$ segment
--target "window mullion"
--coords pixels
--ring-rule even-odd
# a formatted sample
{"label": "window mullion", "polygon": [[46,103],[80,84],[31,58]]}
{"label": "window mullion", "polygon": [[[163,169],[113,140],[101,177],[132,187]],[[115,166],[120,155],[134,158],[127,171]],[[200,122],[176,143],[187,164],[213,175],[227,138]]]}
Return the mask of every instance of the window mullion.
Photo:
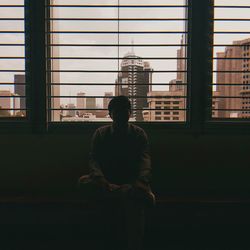
{"label": "window mullion", "polygon": [[45,11],[46,1],[34,1],[26,0],[26,18],[27,22],[26,27],[27,36],[26,41],[28,42],[26,51],[27,59],[27,64],[29,67],[29,72],[28,79],[30,83],[29,92],[30,97],[29,102],[31,108],[30,111],[30,116],[32,124],[32,128],[33,132],[41,133],[46,131],[47,124],[46,105],[47,107],[46,94],[46,46]]}
{"label": "window mullion", "polygon": [[189,94],[190,100],[189,107],[190,105],[190,124],[191,130],[195,133],[201,133],[203,130],[207,115],[205,111],[208,110],[209,105],[207,97],[209,93],[208,84],[211,80],[212,62],[208,59],[212,57],[210,57],[209,45],[211,43],[209,34],[211,29],[211,0],[191,0],[190,3],[191,12],[190,25],[191,30],[190,45],[191,62],[190,69],[190,80],[191,86]]}

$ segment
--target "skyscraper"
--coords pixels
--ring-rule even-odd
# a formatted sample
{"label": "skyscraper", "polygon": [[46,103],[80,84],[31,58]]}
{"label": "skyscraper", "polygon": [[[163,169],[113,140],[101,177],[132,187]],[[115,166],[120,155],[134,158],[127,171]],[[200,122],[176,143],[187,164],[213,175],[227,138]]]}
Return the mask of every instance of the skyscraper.
{"label": "skyscraper", "polygon": [[[50,89],[50,95],[53,96],[60,96],[60,71],[59,73],[60,67],[60,62],[58,59],[54,59],[50,61],[51,63],[51,70],[54,71],[49,74],[50,79],[49,79],[51,83],[55,84],[57,85],[52,85]],[[60,98],[51,98],[51,108],[54,109],[58,109],[56,110],[52,110],[51,113],[51,120],[54,121],[59,121],[60,119]],[[56,58],[54,57],[58,58],[60,54],[59,48],[61,48],[58,46],[50,46],[50,56]],[[59,35],[54,33],[50,35],[50,43],[53,44],[59,44]],[[57,14],[56,12],[58,11],[57,8],[51,8],[50,11],[50,18],[53,18]],[[58,30],[58,22],[53,22],[52,20],[51,25],[51,30]],[[56,0],[51,0],[51,4],[53,5],[55,1]]]}
{"label": "skyscraper", "polygon": [[86,109],[89,109],[87,110],[85,111],[87,112],[91,112],[91,109],[96,109],[96,98],[86,98]]}
{"label": "skyscraper", "polygon": [[[217,58],[221,58],[217,62],[217,84],[222,84],[217,86],[217,90],[219,91],[221,96],[227,97],[229,98],[220,98],[219,109],[226,109],[232,111],[219,111],[219,117],[224,118],[236,117],[249,118],[250,116],[250,111],[244,111],[244,109],[250,109],[250,77],[249,68],[250,42],[250,38],[242,40],[233,42],[234,46],[230,46],[226,47],[225,51],[217,53]],[[236,111],[241,110],[243,111]]]}
{"label": "skyscraper", "polygon": [[[187,50],[185,45],[187,41],[186,40],[186,36],[183,35],[181,41],[181,45],[180,49],[177,50],[177,77],[176,82],[179,83],[187,83],[187,76],[186,72],[187,68],[187,59],[186,61],[187,55]],[[177,85],[177,89],[180,90],[184,90],[185,88],[185,86],[183,85]]]}
{"label": "skyscraper", "polygon": [[113,96],[113,92],[105,92],[104,96],[105,94],[105,98],[103,100],[103,109],[108,109],[108,105],[111,99],[112,98],[108,98]]}
{"label": "skyscraper", "polygon": [[[20,96],[26,96],[26,92],[25,79],[25,75],[14,75],[14,93]],[[20,98],[20,107],[21,111],[19,111],[23,114],[25,114],[26,104],[26,98]]]}
{"label": "skyscraper", "polygon": [[135,55],[134,50],[125,55],[121,63],[121,71],[118,75],[115,86],[115,95],[124,95],[130,97],[131,104],[132,108],[132,118],[134,118],[138,121],[143,120],[143,116],[142,113],[143,109],[148,108],[147,98],[147,94],[152,88],[152,74],[153,70],[150,66],[149,62],[144,62],[140,57]]}
{"label": "skyscraper", "polygon": [[77,93],[78,98],[77,99],[77,109],[79,110],[77,110],[79,114],[79,116],[83,116],[84,112],[85,113],[87,112],[84,110],[80,110],[82,109],[86,109],[86,101],[85,94],[84,92],[81,92]]}

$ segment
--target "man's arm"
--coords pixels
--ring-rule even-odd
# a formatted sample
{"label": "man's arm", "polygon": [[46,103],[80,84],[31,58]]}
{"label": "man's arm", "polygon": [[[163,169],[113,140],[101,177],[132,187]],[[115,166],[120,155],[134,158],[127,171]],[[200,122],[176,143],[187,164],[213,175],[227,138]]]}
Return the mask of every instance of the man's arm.
{"label": "man's arm", "polygon": [[100,150],[101,144],[100,146],[101,140],[100,132],[97,129],[94,134],[91,141],[91,149],[89,157],[89,159],[90,175],[94,182],[95,182],[103,187],[107,187],[108,185],[108,181],[106,180],[104,175],[101,169],[99,161],[100,161]]}
{"label": "man's arm", "polygon": [[142,133],[140,135],[140,143],[138,167],[139,167],[138,177],[135,183],[135,184],[139,185],[142,184],[148,186],[150,181],[151,175],[151,160],[149,148],[149,144],[147,136],[145,132],[143,130]]}

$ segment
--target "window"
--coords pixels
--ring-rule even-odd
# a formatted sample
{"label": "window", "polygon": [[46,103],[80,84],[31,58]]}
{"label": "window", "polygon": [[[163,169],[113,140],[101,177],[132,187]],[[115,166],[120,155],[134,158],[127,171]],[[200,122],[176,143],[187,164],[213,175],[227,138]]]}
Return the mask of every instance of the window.
{"label": "window", "polygon": [[[58,126],[71,128],[72,124],[62,125],[62,122],[81,122],[81,127],[83,122],[107,122],[111,121],[108,115],[108,103],[113,96],[123,94],[128,96],[132,103],[132,122],[147,122],[153,127],[159,120],[169,127],[188,129],[192,131],[214,128],[226,125],[231,127],[238,126],[248,128],[250,112],[249,63],[250,44],[249,17],[250,1],[213,0],[215,1],[153,0],[142,1],[136,0],[84,0],[54,0],[34,1],[15,0],[11,1],[0,0],[0,111],[1,127],[5,127],[13,121],[22,120],[27,128],[40,126],[43,131]],[[177,120],[179,124],[170,122]]]}
{"label": "window", "polygon": [[243,114],[242,110],[248,107],[241,101],[245,97],[250,97],[250,91],[245,87],[247,83],[244,79],[248,78],[249,70],[249,64],[244,62],[249,61],[250,37],[249,26],[250,22],[249,18],[250,2],[240,0],[236,1],[224,0],[214,0],[214,7],[214,65],[212,91],[212,99],[214,103],[212,106],[213,116],[214,119],[235,119],[250,118],[250,116],[242,115]]}
{"label": "window", "polygon": [[24,20],[24,0],[12,0],[14,1],[1,0],[0,3],[0,119],[22,119],[27,116],[26,107],[26,102],[25,59],[25,49]]}
{"label": "window", "polygon": [[[161,105],[168,99],[177,97],[182,101],[184,113],[182,122],[186,121],[187,77],[187,21],[188,9],[185,0],[149,0],[145,1],[135,0],[87,0],[83,2],[76,0],[50,0],[50,42],[49,47],[50,53],[48,74],[50,122],[61,121],[77,121],[81,122],[90,121],[111,121],[108,115],[107,106],[111,97],[118,95],[125,95],[130,98],[132,106],[132,114],[131,121],[154,121],[154,110],[162,108],[154,105]],[[150,113],[145,117],[145,109]]]}

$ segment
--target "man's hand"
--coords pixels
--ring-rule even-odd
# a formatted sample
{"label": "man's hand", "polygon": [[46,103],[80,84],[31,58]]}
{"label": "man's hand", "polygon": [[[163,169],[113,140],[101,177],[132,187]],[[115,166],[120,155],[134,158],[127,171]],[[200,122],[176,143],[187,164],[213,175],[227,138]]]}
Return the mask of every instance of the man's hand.
{"label": "man's hand", "polygon": [[147,192],[149,191],[149,188],[147,184],[141,181],[137,180],[134,184],[133,186],[136,188],[140,189]]}
{"label": "man's hand", "polygon": [[95,178],[94,181],[95,184],[100,187],[104,189],[109,189],[109,182],[103,177],[98,177],[100,178]]}
{"label": "man's hand", "polygon": [[109,183],[108,186],[108,190],[110,191],[114,191],[120,189],[121,186],[114,184]]}

